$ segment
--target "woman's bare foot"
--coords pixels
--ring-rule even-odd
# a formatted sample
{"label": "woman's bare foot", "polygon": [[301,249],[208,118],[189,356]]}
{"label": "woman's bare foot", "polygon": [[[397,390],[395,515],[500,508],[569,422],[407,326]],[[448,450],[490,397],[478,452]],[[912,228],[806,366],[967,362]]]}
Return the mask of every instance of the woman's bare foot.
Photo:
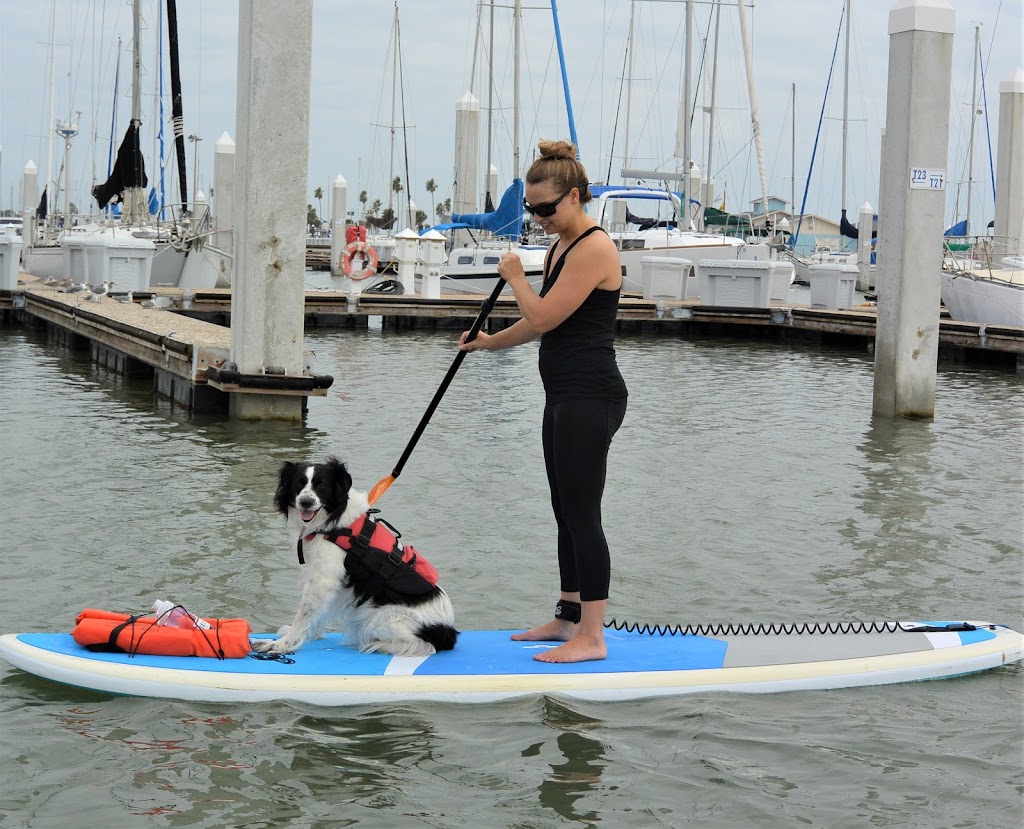
{"label": "woman's bare foot", "polygon": [[554,619],[546,623],[521,633],[512,634],[510,638],[516,641],[556,641],[567,642],[574,637],[577,625],[573,623],[559,619]]}
{"label": "woman's bare foot", "polygon": [[607,649],[603,635],[596,639],[591,637],[578,634],[572,639],[557,647],[534,655],[536,661],[551,663],[571,663],[602,660],[607,657]]}

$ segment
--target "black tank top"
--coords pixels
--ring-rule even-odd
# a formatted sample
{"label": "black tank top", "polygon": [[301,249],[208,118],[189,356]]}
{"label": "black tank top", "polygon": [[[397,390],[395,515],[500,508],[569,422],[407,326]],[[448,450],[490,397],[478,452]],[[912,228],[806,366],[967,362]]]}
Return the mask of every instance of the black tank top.
{"label": "black tank top", "polygon": [[[576,310],[558,326],[542,335],[539,353],[539,369],[548,403],[585,399],[623,399],[627,397],[627,388],[617,366],[613,344],[620,289],[610,290],[594,289]],[[552,267],[554,248],[549,252],[545,264],[545,277],[540,296],[544,297],[557,280],[567,256],[575,245],[595,231],[604,231],[600,226],[592,226],[566,248]]]}

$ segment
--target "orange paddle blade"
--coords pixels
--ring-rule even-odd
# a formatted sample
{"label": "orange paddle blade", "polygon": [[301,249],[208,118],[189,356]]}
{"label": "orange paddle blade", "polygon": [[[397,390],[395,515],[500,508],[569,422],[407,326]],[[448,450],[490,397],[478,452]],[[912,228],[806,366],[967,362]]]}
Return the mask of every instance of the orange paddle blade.
{"label": "orange paddle blade", "polygon": [[394,475],[389,475],[377,483],[371,490],[368,495],[368,501],[372,506],[379,498],[391,485],[396,479]]}

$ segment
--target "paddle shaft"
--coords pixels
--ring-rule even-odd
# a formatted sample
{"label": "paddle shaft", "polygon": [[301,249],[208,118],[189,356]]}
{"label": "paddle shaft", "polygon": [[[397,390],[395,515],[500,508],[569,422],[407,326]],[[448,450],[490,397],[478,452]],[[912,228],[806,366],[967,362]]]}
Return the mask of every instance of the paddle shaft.
{"label": "paddle shaft", "polygon": [[[468,352],[460,350],[456,356],[418,424],[412,436],[390,476],[391,480],[384,489],[398,477],[430,420]],[[483,302],[481,309],[466,338],[467,343],[475,339],[487,317],[493,308],[505,284],[500,276],[489,297]],[[377,492],[380,484],[372,491]],[[384,490],[379,490],[378,497]]]}

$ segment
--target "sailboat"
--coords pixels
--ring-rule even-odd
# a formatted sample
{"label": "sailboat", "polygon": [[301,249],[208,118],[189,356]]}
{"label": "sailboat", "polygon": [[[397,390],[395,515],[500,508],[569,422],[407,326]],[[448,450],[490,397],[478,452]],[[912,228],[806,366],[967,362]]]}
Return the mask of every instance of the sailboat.
{"label": "sailboat", "polygon": [[148,182],[140,142],[140,129],[142,124],[140,74],[141,0],[133,0],[132,115],[108,179],[91,190],[99,208],[111,208],[120,215],[118,219],[67,229],[59,238],[59,246],[34,246],[23,250],[23,268],[34,275],[70,277],[73,281],[97,285],[110,281],[115,292],[142,291],[158,286],[209,288],[230,286],[230,253],[218,250],[207,244],[209,215],[189,216],[187,207],[180,85],[177,69],[176,0],[167,0],[172,69],[173,120],[175,127],[182,198],[182,218],[167,223],[154,216],[145,192]]}
{"label": "sailboat", "polygon": [[[968,146],[968,183],[965,219],[947,230],[944,240],[944,256],[940,283],[941,299],[953,319],[995,325],[1024,327],[1024,259],[1017,234],[1007,232],[1008,228],[997,228],[995,232],[1006,235],[994,238],[982,238],[971,234],[974,137],[976,117],[979,112],[978,91],[978,76],[981,69],[980,26],[975,27],[970,135]],[[1024,70],[1019,69],[1007,88],[1011,95],[1016,94],[1024,98]],[[1000,246],[1017,255],[1001,256],[992,252]],[[1009,176],[997,177],[1001,187],[1010,187]],[[1000,155],[1008,158],[1013,149],[999,146]]]}

